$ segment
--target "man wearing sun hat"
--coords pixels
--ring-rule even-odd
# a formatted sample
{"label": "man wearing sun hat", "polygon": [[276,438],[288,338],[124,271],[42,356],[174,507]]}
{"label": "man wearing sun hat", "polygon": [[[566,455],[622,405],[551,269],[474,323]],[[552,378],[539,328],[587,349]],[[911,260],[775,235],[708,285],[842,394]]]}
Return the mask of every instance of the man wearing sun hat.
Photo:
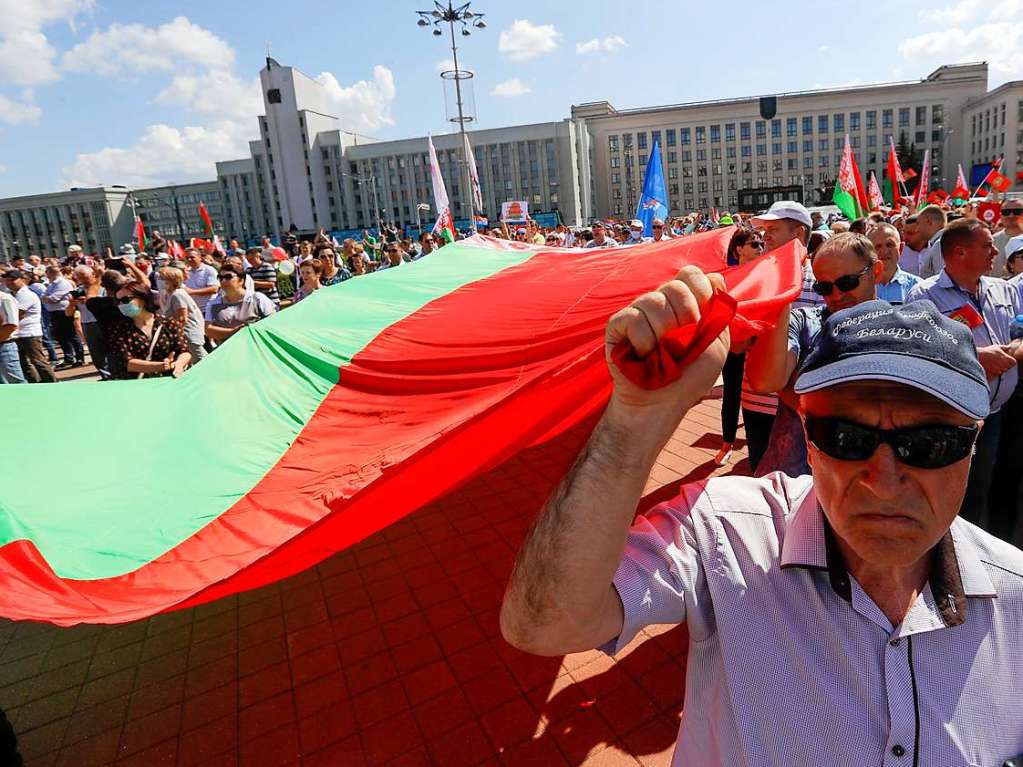
{"label": "man wearing sun hat", "polygon": [[[861,765],[1004,764],[1023,753],[1023,677],[1017,672],[1023,660],[1023,553],[957,516],[980,423],[988,412],[988,386],[968,329],[940,314],[929,301],[897,306],[874,300],[830,314],[795,384],[810,445],[813,476],[720,477],[682,487],[680,495],[634,519],[635,509],[658,455],[685,414],[714,386],[730,343],[727,329],[672,382],[652,391],[632,384],[608,358],[614,388],[601,421],[524,541],[501,608],[504,638],[521,649],[549,657],[596,648],[618,653],[647,625],[686,623],[688,646],[685,703],[673,764],[783,765],[810,764]],[[721,280],[689,266],[675,279],[611,317],[605,348],[627,343],[641,357],[655,352],[664,333],[699,322]]]}

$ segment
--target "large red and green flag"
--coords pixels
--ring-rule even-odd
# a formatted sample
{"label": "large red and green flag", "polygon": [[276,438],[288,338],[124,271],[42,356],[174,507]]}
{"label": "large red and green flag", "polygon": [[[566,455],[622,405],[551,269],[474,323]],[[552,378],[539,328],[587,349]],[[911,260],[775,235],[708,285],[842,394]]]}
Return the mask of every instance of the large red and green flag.
{"label": "large red and green flag", "polygon": [[833,202],[849,220],[860,218],[863,214],[864,208],[861,204],[859,191],[857,182],[858,170],[854,170],[854,161],[849,136],[846,134],[844,147],[840,163],[839,172],[833,195]]}
{"label": "large red and green flag", "polygon": [[913,207],[918,211],[928,204],[927,197],[929,193],[930,179],[930,149],[928,148],[924,154],[923,161],[918,183],[915,191]]}
{"label": "large red and green flag", "polygon": [[[725,268],[725,255],[733,230],[729,228],[637,248],[634,259],[609,258],[606,251],[552,249],[473,236],[401,268],[354,279],[317,291],[299,305],[245,328],[182,378],[4,388],[5,429],[19,436],[19,451],[38,456],[57,438],[74,454],[55,486],[48,461],[22,462],[17,481],[0,484],[0,615],[62,624],[123,622],[209,601],[286,578],[357,542],[528,448],[545,442],[594,417],[606,404],[611,388],[603,336],[609,316],[690,264],[721,273],[738,310],[730,321],[734,339],[747,338],[770,328],[781,306],[799,294],[805,250],[795,242],[741,267]],[[144,452],[161,460],[133,461],[128,454],[140,448],[137,418],[105,418],[102,434],[90,427],[99,414],[147,412]]]}
{"label": "large red and green flag", "polygon": [[139,252],[145,251],[146,241],[144,225],[140,217],[136,215],[135,222],[135,234]]}
{"label": "large red and green flag", "polygon": [[431,179],[435,207],[438,213],[438,217],[433,228],[433,233],[441,237],[449,243],[455,241],[455,232],[453,219],[447,194],[434,146],[432,140],[432,136],[428,136],[428,143]]}
{"label": "large red and green flag", "polygon": [[889,146],[886,178],[884,184],[883,195],[886,201],[893,207],[898,207],[905,195],[905,178],[900,165],[893,138],[889,135]]}
{"label": "large red and green flag", "polygon": [[199,215],[202,220],[205,232],[208,236],[212,236],[214,233],[214,229],[212,220],[204,203],[200,201],[199,206]]}
{"label": "large red and green flag", "polygon": [[992,161],[991,167],[974,192],[972,196],[987,196],[987,191],[982,189],[986,185],[991,185],[992,181],[1003,175],[1000,172],[1003,156],[999,156]]}

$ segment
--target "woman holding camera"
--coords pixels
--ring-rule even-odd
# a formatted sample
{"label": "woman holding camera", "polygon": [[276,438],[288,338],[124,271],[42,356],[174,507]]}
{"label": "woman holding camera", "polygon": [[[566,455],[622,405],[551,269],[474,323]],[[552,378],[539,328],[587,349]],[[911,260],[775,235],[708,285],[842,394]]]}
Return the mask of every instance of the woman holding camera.
{"label": "woman holding camera", "polygon": [[158,312],[157,297],[146,284],[134,281],[123,285],[116,293],[117,308],[125,320],[116,324],[111,333],[110,354],[119,356],[126,372],[125,378],[136,378],[172,375],[179,378],[191,360],[183,326],[177,320],[160,316]]}

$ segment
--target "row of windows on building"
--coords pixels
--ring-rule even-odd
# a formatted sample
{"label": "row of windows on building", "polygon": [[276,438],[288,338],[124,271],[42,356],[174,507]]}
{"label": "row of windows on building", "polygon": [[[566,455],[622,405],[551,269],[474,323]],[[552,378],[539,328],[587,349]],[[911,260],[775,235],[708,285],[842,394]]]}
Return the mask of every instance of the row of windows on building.
{"label": "row of windows on building", "polygon": [[[1005,128],[1007,116],[1007,104],[1004,102],[980,112],[974,113],[971,117],[971,137],[976,137],[977,135]],[[1023,100],[1019,100],[1017,106],[1018,111],[1017,118],[1018,122],[1023,123]]]}
{"label": "row of windows on building", "polygon": [[[723,135],[726,142],[736,141],[737,127],[739,140],[750,141],[754,135],[758,139],[767,138],[769,126],[771,138],[791,137],[814,134],[816,125],[816,133],[842,133],[848,131],[873,130],[878,128],[878,110],[868,110],[863,113],[857,112],[821,115],[801,117],[777,118],[770,121],[762,120],[733,122],[700,126],[664,129],[663,136],[665,146],[669,146],[709,143],[720,143]],[[609,150],[614,153],[622,149],[629,150],[633,145],[633,133],[608,135]],[[939,133],[944,122],[943,104],[930,105],[930,123],[932,130]],[[882,109],[880,124],[881,129],[895,127],[895,109]],[[910,128],[912,107],[898,108],[898,128]],[[915,107],[915,127],[928,126],[928,106]],[[635,144],[638,149],[645,149],[648,145],[648,133],[640,132],[635,135]],[[654,130],[649,132],[649,144],[661,138],[661,130]]]}
{"label": "row of windows on building", "polygon": [[[671,173],[671,166],[677,164],[680,157],[682,163],[696,162],[717,161],[724,159],[748,158],[754,156],[763,157],[773,155],[776,163],[783,159],[779,155],[799,154],[799,142],[789,141],[783,150],[782,141],[771,144],[744,145],[740,147],[711,148],[708,156],[708,149],[684,150],[666,150],[663,154]],[[819,139],[815,142],[811,139],[802,141],[802,149],[805,167],[812,167],[812,153],[834,150],[841,150],[844,146],[842,140],[837,140],[833,143],[828,139]],[[609,164],[612,169],[637,167],[645,168],[648,158],[647,154],[638,154],[638,162],[634,162],[631,155],[609,157]],[[880,143],[877,136],[869,135],[866,147],[877,149]],[[918,133],[918,141],[913,142],[921,149],[927,147],[926,137]],[[849,142],[854,150],[861,149],[859,136]],[[787,157],[790,166],[797,161],[798,157]],[[867,152],[868,157],[876,158],[878,152]],[[932,147],[933,152],[940,152],[940,145]],[[934,143],[939,143],[939,138],[934,138]]]}

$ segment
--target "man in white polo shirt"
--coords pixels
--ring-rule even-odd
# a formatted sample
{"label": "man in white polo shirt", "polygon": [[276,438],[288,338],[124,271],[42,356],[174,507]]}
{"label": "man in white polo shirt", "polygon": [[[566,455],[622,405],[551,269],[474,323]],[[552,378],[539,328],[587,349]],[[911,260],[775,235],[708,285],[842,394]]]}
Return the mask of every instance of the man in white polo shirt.
{"label": "man in white polo shirt", "polygon": [[19,309],[16,298],[5,288],[0,290],[0,383],[7,384],[26,383],[21,367],[18,350],[14,336],[19,326]]}
{"label": "man in white polo shirt", "polygon": [[27,278],[21,270],[11,269],[4,273],[4,283],[16,300],[19,310],[19,326],[13,335],[17,345],[24,376],[29,383],[52,382],[56,381],[53,369],[48,361],[42,343],[41,303],[39,297],[27,287]]}

